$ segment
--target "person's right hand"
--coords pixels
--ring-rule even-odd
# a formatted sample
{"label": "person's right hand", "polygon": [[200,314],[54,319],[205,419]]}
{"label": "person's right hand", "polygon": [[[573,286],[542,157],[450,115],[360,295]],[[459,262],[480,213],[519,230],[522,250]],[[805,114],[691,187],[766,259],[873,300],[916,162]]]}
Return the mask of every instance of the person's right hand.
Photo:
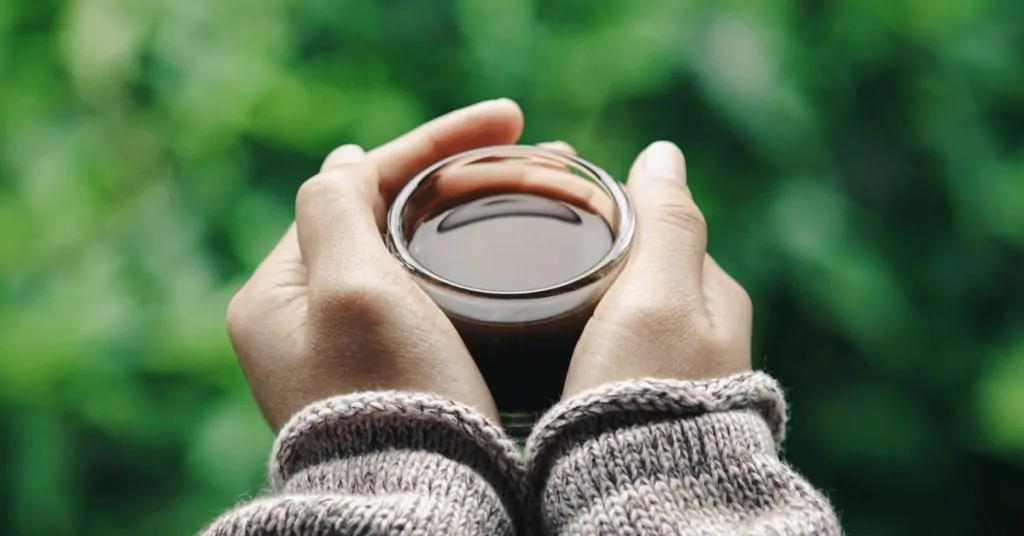
{"label": "person's right hand", "polygon": [[631,170],[627,187],[637,217],[637,230],[629,260],[596,309],[575,350],[562,395],[567,396],[611,382],[638,378],[697,379],[720,377],[750,369],[752,306],[747,293],[707,253],[707,232],[705,219],[688,190],[684,156],[676,146],[667,142],[657,142],[648,147],[636,160]]}

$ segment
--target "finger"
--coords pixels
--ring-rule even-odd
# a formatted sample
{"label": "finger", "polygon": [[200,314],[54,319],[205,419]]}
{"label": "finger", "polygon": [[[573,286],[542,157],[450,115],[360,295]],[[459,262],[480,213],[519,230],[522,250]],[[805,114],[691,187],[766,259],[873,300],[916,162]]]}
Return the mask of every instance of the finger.
{"label": "finger", "polygon": [[[487,161],[464,166],[444,172],[434,184],[438,197],[456,199],[472,193],[480,195],[511,191],[529,193],[561,200],[602,216],[609,222],[614,222],[615,207],[612,199],[596,184],[585,178],[570,172],[566,166],[555,161],[539,160],[535,162],[517,162],[513,161],[499,162]],[[576,156],[575,149],[565,141],[550,141],[537,144],[538,147],[570,156]]]}
{"label": "finger", "polygon": [[292,223],[277,244],[256,269],[251,277],[228,304],[227,319],[228,333],[244,366],[249,361],[245,357],[253,355],[246,346],[252,339],[252,328],[259,325],[261,330],[272,331],[287,323],[288,314],[281,314],[283,306],[288,307],[294,305],[293,297],[299,295],[308,282],[306,269],[302,261],[297,239],[295,223]]}
{"label": "finger", "polygon": [[[524,122],[522,111],[516,103],[508,99],[499,99],[479,103],[450,113],[433,120],[390,142],[371,151],[369,157],[378,169],[380,190],[386,203],[390,201],[401,187],[416,174],[437,161],[460,152],[480,147],[515,143],[522,133]],[[332,165],[333,159],[329,156],[325,166]]]}
{"label": "finger", "polygon": [[301,284],[305,282],[305,272],[302,262],[302,257],[297,238],[296,226],[294,221],[288,228],[280,240],[257,268],[253,277],[273,277],[281,280],[274,283],[291,284]]}
{"label": "finger", "polygon": [[537,144],[539,147],[573,156],[578,155],[572,145],[564,141],[558,140],[545,142]]}
{"label": "finger", "polygon": [[[570,189],[567,182],[564,187],[573,192],[574,196],[570,199],[565,200],[576,203],[579,207],[584,208],[601,215],[609,222],[614,221],[615,208],[612,199],[596,184],[588,180],[580,180],[580,177],[572,173],[560,174],[559,178],[564,179],[564,175],[568,175],[577,180]],[[577,157],[577,152],[571,144],[562,140],[555,140],[539,143],[538,147]],[[566,170],[565,166],[555,166],[559,169]],[[558,184],[563,184],[560,180]]]}
{"label": "finger", "polygon": [[753,309],[749,296],[743,287],[722,268],[710,255],[706,255],[704,260],[703,279],[703,292],[706,300],[708,313],[711,315],[713,324],[720,326],[725,332],[737,336],[749,335],[752,330]]}
{"label": "finger", "polygon": [[673,143],[660,141],[649,146],[634,163],[627,184],[627,188],[632,200],[637,221],[636,244],[631,256],[632,269],[644,274],[641,278],[653,282],[666,283],[692,297],[700,297],[707,240],[706,222],[688,190],[684,155]]}
{"label": "finger", "polygon": [[597,185],[562,168],[558,168],[535,164],[511,161],[478,163],[455,168],[440,175],[434,184],[436,198],[458,200],[470,195],[480,196],[499,193],[517,192],[534,194],[563,201],[602,216],[609,222],[613,221],[615,209],[611,198]]}
{"label": "finger", "polygon": [[[555,141],[538,143],[536,147],[568,156],[576,156],[576,151],[571,145],[564,141],[557,140]],[[563,170],[568,169],[563,163],[540,160],[538,161],[538,165],[549,167],[556,169]]]}
{"label": "finger", "polygon": [[729,356],[726,360],[718,362],[715,367],[715,375],[729,374],[749,369],[753,326],[753,307],[749,296],[743,287],[728,274],[709,254],[704,261],[704,287],[705,309],[708,314],[712,329],[717,333],[720,344],[725,344],[720,355]]}
{"label": "finger", "polygon": [[299,247],[308,270],[311,288],[326,278],[343,277],[352,270],[359,269],[376,262],[384,248],[374,216],[373,208],[379,196],[375,186],[377,178],[374,166],[370,165],[364,151],[355,144],[336,149],[334,163],[325,171],[306,181],[300,188],[296,201],[296,228]]}

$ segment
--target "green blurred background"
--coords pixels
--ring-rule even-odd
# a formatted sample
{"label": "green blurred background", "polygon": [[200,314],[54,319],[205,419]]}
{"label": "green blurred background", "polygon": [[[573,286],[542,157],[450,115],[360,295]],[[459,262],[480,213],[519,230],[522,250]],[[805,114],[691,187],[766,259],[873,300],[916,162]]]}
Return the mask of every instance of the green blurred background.
{"label": "green blurred background", "polygon": [[677,141],[687,153],[692,187],[710,222],[712,254],[751,292],[758,312],[757,359],[788,387],[794,424],[785,450],[795,465],[834,500],[850,535],[1019,534],[1024,526],[1024,42],[1024,3],[1017,0],[659,1],[510,0],[474,1],[96,0],[0,0],[0,533],[16,535],[174,535],[192,533],[235,501],[261,489],[270,437],[247,391],[223,329],[226,302],[290,222],[293,194],[331,148],[348,141],[374,146],[442,112],[501,95],[517,99],[527,113],[526,143],[561,138],[619,177],[646,143],[661,138]]}

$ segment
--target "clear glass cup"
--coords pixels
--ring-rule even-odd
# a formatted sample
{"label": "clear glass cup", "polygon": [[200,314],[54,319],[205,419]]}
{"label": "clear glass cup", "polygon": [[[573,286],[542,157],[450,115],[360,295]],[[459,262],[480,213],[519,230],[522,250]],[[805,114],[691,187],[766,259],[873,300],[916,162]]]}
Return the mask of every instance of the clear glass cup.
{"label": "clear glass cup", "polygon": [[[491,146],[454,155],[425,169],[403,187],[388,211],[386,240],[393,254],[454,324],[486,380],[508,431],[519,440],[527,435],[536,417],[558,400],[573,350],[597,303],[626,261],[636,225],[632,208],[623,187],[606,172],[582,158],[534,146]],[[438,230],[450,223],[478,226],[475,232],[441,237]],[[563,225],[544,218],[550,216],[571,224]],[[479,226],[485,219],[491,227]],[[472,239],[474,244],[457,242]]]}

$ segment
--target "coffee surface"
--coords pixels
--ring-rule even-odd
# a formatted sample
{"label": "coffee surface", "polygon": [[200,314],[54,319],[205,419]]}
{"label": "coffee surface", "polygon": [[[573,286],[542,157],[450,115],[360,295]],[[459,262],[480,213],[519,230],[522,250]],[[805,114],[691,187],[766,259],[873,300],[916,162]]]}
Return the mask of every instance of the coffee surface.
{"label": "coffee surface", "polygon": [[414,231],[408,247],[410,252],[424,267],[453,282],[483,290],[498,291],[525,291],[554,286],[572,279],[599,263],[612,247],[613,237],[611,229],[601,216],[562,201],[527,193],[501,193],[473,200],[427,218]]}

